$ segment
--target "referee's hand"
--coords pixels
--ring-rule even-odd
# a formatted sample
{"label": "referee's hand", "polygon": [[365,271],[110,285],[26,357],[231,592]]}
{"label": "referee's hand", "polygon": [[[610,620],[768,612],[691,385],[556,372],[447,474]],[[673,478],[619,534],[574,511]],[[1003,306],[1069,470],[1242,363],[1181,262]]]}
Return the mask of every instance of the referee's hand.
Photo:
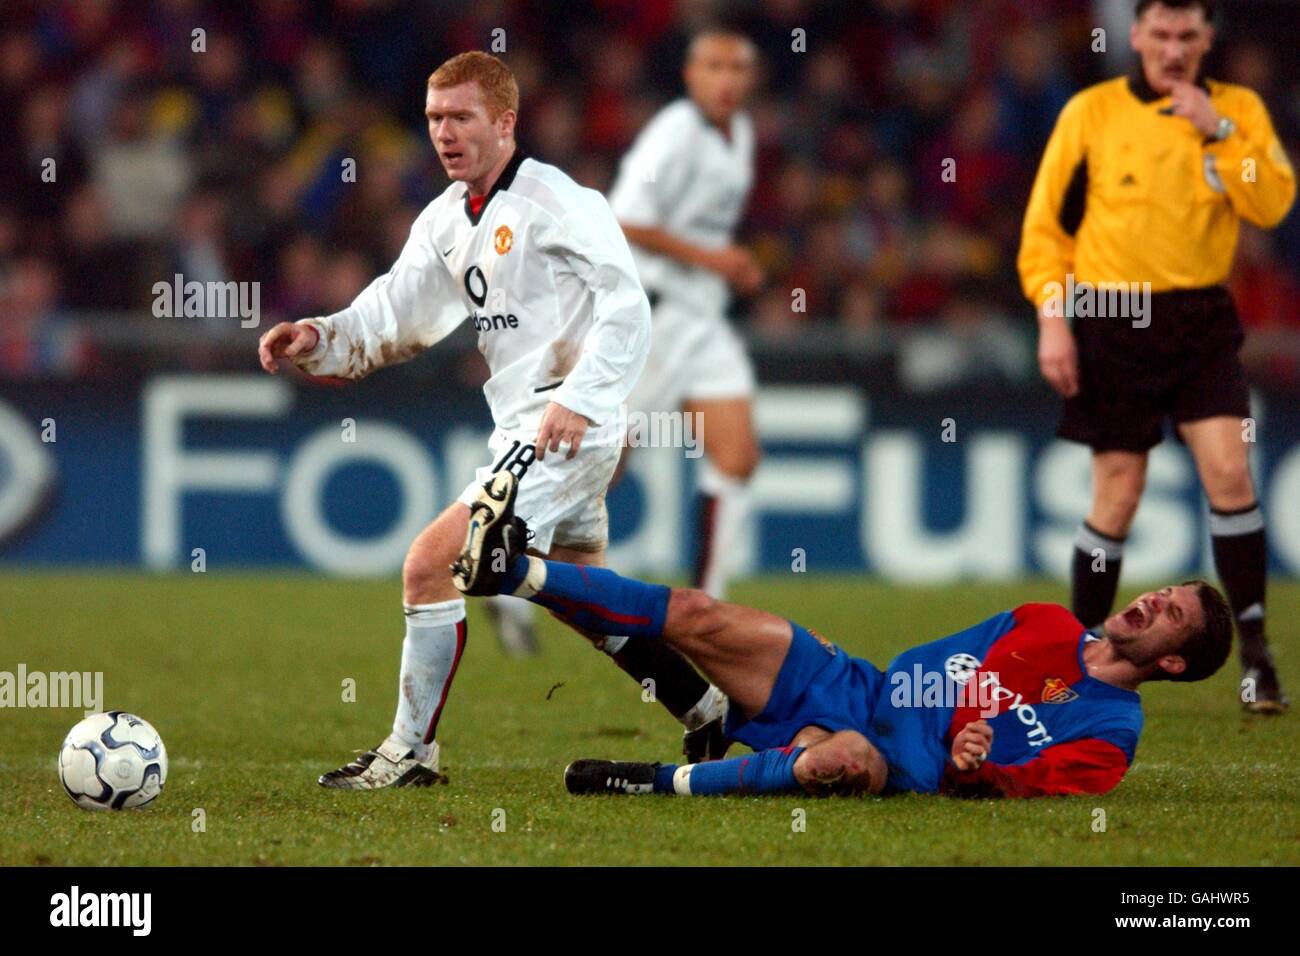
{"label": "referee's hand", "polygon": [[1187,81],[1176,81],[1171,84],[1171,101],[1170,114],[1185,118],[1207,138],[1216,135],[1220,119],[1219,115],[1212,105],[1208,94],[1202,89]]}
{"label": "referee's hand", "polygon": [[1056,391],[1067,398],[1077,395],[1079,390],[1078,358],[1075,339],[1067,322],[1063,317],[1040,314],[1039,329],[1038,360],[1041,374]]}

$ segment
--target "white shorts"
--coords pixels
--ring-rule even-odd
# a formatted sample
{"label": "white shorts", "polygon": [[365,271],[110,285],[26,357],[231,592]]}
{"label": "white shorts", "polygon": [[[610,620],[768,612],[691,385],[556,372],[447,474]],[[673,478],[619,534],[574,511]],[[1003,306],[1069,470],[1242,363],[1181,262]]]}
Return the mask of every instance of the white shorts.
{"label": "white shorts", "polygon": [[608,517],[604,497],[621,455],[621,443],[584,440],[573,460],[566,458],[567,445],[557,452],[548,452],[543,460],[536,461],[533,443],[535,433],[511,433],[498,428],[489,439],[492,462],[477,469],[475,479],[457,499],[464,504],[472,505],[483,486],[497,471],[508,468],[521,477],[514,512],[524,519],[533,535],[529,547],[546,554],[555,546],[590,552],[604,550],[608,541]]}
{"label": "white shorts", "polygon": [[743,341],[723,314],[697,313],[679,302],[662,299],[653,310],[651,351],[642,375],[628,402],[630,410],[639,412],[676,411],[688,400],[716,400],[753,397],[755,389],[755,375]]}

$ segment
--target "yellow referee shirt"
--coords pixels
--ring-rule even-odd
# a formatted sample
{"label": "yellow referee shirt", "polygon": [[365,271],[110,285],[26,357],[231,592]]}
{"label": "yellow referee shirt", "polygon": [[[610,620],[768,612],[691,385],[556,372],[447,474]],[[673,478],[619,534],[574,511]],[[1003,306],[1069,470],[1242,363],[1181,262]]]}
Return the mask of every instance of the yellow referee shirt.
{"label": "yellow referee shirt", "polygon": [[1231,269],[1240,217],[1265,228],[1276,226],[1291,207],[1296,191],[1295,175],[1260,98],[1246,87],[1211,81],[1203,84],[1216,111],[1237,125],[1224,141],[1209,140],[1185,118],[1163,113],[1171,102],[1154,91],[1139,74],[1099,83],[1075,95],[1063,109],[1042,158],[1025,216],[1018,265],[1024,294],[1039,307],[1050,296],[1053,282],[1065,286],[1068,273],[1079,283],[1151,283],[1151,292],[1198,288],[1223,283]]}

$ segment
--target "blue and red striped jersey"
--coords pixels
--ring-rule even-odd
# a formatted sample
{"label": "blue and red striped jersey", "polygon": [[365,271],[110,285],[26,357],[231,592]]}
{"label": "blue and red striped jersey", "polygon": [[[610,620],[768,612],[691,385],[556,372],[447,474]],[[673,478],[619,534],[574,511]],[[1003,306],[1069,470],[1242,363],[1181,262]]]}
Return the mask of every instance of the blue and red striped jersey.
{"label": "blue and red striped jersey", "polygon": [[[872,716],[871,737],[891,766],[891,789],[1013,796],[1106,792],[1118,783],[1133,760],[1143,721],[1139,694],[1089,677],[1081,657],[1087,641],[1096,640],[1066,608],[1050,604],[1026,604],[949,636],[905,651],[890,663]],[[978,771],[958,772],[949,759],[952,739],[969,722],[985,718],[993,729],[992,751]]]}

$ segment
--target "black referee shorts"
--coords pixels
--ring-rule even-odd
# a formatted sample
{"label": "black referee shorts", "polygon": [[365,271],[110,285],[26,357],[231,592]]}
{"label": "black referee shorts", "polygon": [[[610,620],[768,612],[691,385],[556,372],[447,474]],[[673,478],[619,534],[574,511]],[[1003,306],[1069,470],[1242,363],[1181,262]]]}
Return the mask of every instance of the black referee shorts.
{"label": "black referee shorts", "polygon": [[1095,451],[1118,450],[1145,452],[1162,441],[1166,418],[1177,424],[1223,415],[1245,418],[1250,414],[1249,391],[1238,353],[1245,336],[1229,293],[1222,286],[1152,294],[1149,327],[1133,328],[1131,318],[1091,317],[1076,319],[1074,327],[1079,358],[1080,389],[1076,396],[1065,400],[1057,431],[1058,437],[1088,445]]}

